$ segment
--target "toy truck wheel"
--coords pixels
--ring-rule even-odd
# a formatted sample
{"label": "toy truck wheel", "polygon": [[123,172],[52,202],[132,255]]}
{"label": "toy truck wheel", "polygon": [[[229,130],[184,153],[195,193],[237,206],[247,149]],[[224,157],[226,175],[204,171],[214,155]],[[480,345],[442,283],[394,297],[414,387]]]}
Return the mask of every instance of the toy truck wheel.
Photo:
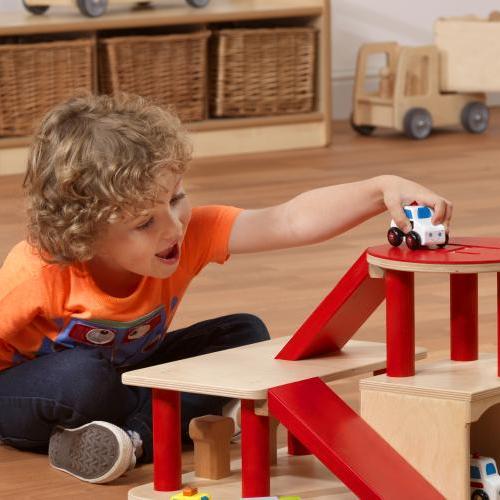
{"label": "toy truck wheel", "polygon": [[396,247],[401,245],[404,239],[404,233],[398,228],[393,227],[388,230],[387,237],[388,241],[391,245]]}
{"label": "toy truck wheel", "polygon": [[410,138],[420,140],[427,138],[430,134],[432,130],[432,118],[429,112],[423,108],[413,108],[408,110],[404,117],[403,126],[404,133]]}
{"label": "toy truck wheel", "polygon": [[471,500],[489,500],[489,495],[485,492],[482,490],[476,490],[472,493],[471,498]]}
{"label": "toy truck wheel", "polygon": [[421,240],[419,234],[414,231],[410,231],[406,236],[406,244],[409,249],[413,250],[417,250],[422,247],[421,246]]}
{"label": "toy truck wheel", "polygon": [[91,17],[98,17],[105,13],[106,9],[107,11],[108,0],[77,0],[77,5],[81,13],[86,16]]}
{"label": "toy truck wheel", "polygon": [[463,109],[461,115],[461,122],[464,129],[471,133],[477,133],[475,134],[483,133],[488,128],[489,116],[489,110],[487,106],[481,102],[469,102]]}
{"label": "toy truck wheel", "polygon": [[22,2],[25,9],[29,12],[35,15],[41,15],[45,13],[49,8],[49,6],[47,5],[37,5],[35,6],[26,4],[25,0],[22,1]]}
{"label": "toy truck wheel", "polygon": [[196,8],[202,8],[209,4],[207,3],[211,0],[186,0],[189,5]]}
{"label": "toy truck wheel", "polygon": [[351,114],[350,120],[350,124],[352,129],[359,134],[364,136],[368,136],[372,135],[376,128],[375,126],[367,125],[358,125],[354,123],[353,117]]}

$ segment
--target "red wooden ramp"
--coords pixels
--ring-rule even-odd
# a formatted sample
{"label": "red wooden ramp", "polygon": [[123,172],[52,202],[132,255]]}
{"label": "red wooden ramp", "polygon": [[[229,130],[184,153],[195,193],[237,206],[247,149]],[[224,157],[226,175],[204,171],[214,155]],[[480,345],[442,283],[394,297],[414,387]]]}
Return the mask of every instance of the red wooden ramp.
{"label": "red wooden ramp", "polygon": [[269,412],[275,417],[314,455],[356,495],[364,500],[372,499],[395,500],[426,500],[443,499],[445,498],[410,465],[377,433],[323,382],[318,377],[274,388],[268,391]]}
{"label": "red wooden ramp", "polygon": [[370,277],[365,251],[333,289],[297,331],[277,355],[275,359],[294,360],[303,359],[337,351],[343,347],[375,310],[385,298],[385,285],[383,279]]}

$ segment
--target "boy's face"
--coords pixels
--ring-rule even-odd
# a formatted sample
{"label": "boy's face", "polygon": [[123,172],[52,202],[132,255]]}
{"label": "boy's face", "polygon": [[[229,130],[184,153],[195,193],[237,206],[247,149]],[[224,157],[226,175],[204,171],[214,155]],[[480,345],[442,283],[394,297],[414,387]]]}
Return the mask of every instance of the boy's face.
{"label": "boy's face", "polygon": [[96,254],[91,261],[91,269],[98,270],[102,278],[126,281],[128,277],[132,282],[134,275],[149,276],[159,278],[167,278],[177,269],[180,257],[181,246],[191,215],[191,207],[183,188],[181,176],[166,172],[159,180],[168,189],[162,196],[163,203],[159,203],[148,209],[144,215],[134,216],[127,216],[109,224],[107,231],[99,240]]}

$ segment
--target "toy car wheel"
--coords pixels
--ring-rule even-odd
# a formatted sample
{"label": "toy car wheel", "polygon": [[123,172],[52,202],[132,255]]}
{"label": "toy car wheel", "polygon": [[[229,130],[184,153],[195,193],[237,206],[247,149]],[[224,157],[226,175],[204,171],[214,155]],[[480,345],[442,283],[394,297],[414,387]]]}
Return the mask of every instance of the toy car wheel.
{"label": "toy car wheel", "polygon": [[461,122],[464,129],[471,133],[477,133],[475,134],[483,133],[488,128],[489,118],[489,110],[487,106],[481,102],[469,102],[463,109],[461,115]]}
{"label": "toy car wheel", "polygon": [[211,0],[186,0],[189,5],[196,8],[202,8],[209,4],[207,3]]}
{"label": "toy car wheel", "polygon": [[439,244],[438,246],[439,248],[443,248],[447,245],[449,241],[449,237],[448,233],[446,233],[445,238],[445,242],[443,244]]}
{"label": "toy car wheel", "polygon": [[28,5],[25,0],[22,0],[23,5],[26,10],[31,13],[35,15],[41,15],[45,13],[49,8],[49,6],[47,5],[35,5],[37,6],[32,5]]}
{"label": "toy car wheel", "polygon": [[429,112],[423,108],[413,108],[408,110],[404,117],[403,126],[404,133],[410,138],[420,140],[427,138],[430,134],[432,130],[432,118]]}
{"label": "toy car wheel", "polygon": [[471,500],[489,500],[489,495],[485,492],[482,490],[476,490],[472,493],[471,498]]}
{"label": "toy car wheel", "polygon": [[368,136],[372,135],[376,128],[375,126],[367,125],[358,125],[354,123],[353,117],[351,114],[350,120],[350,124],[352,129],[359,134],[364,136]]}
{"label": "toy car wheel", "polygon": [[404,233],[398,228],[393,227],[388,230],[387,237],[388,241],[391,245],[396,247],[401,245],[404,239]]}
{"label": "toy car wheel", "polygon": [[91,17],[98,17],[105,13],[107,9],[108,4],[108,0],[77,0],[77,5],[81,13],[86,16]]}
{"label": "toy car wheel", "polygon": [[409,249],[413,250],[417,250],[422,247],[421,246],[421,240],[419,234],[414,231],[410,231],[406,236],[406,244]]}

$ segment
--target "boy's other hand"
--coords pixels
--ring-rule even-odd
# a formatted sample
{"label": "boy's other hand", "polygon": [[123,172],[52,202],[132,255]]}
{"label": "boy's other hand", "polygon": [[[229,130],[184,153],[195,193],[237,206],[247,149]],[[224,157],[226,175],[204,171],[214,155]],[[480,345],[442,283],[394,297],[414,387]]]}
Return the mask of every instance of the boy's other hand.
{"label": "boy's other hand", "polygon": [[453,210],[453,206],[450,201],[421,185],[408,179],[392,175],[384,175],[379,177],[380,187],[382,194],[384,203],[392,218],[399,228],[405,233],[411,232],[411,225],[403,210],[403,205],[409,205],[414,202],[420,205],[424,205],[433,209],[434,213],[432,220],[432,224],[443,224],[448,232],[450,225]]}

